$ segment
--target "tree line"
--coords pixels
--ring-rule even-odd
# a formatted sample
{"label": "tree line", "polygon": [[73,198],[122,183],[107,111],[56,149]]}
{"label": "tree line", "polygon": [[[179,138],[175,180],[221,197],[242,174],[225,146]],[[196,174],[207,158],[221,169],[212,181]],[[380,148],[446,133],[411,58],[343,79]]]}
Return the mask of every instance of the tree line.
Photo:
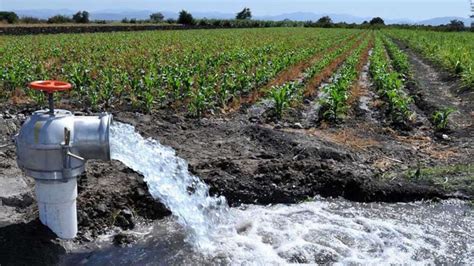
{"label": "tree line", "polygon": [[[383,27],[406,28],[420,28],[443,31],[461,31],[468,30],[462,21],[456,20],[452,20],[448,25],[432,26],[401,24],[386,26],[384,21],[381,17],[376,17],[369,21],[365,21],[361,24],[340,22],[335,24],[329,16],[324,16],[316,21],[295,21],[287,19],[280,21],[256,20],[252,20],[252,14],[250,9],[246,7],[236,14],[235,19],[209,19],[205,18],[199,19],[195,19],[190,12],[183,10],[180,11],[177,19],[170,18],[166,19],[164,15],[160,12],[150,14],[149,19],[145,19],[141,20],[133,18],[123,18],[120,22],[134,24],[157,23],[178,24],[190,26],[213,27],[231,28],[248,27],[302,27],[343,28],[379,28]],[[33,17],[23,17],[19,18],[17,14],[13,12],[0,11],[0,22],[11,24],[17,23],[34,24],[46,23],[51,24],[56,24],[73,23],[82,24],[91,23],[106,24],[111,21],[99,20],[91,21],[88,11],[79,11],[70,17],[65,15],[55,15],[45,20]]]}

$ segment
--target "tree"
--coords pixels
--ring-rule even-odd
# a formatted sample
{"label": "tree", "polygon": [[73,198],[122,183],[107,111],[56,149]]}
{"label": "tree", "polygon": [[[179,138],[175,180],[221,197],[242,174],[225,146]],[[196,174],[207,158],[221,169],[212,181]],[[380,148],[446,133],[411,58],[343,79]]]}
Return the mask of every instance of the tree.
{"label": "tree", "polygon": [[167,20],[166,18],[166,23],[171,24],[175,24],[178,22],[176,20],[172,18],[168,18]]}
{"label": "tree", "polygon": [[322,17],[317,21],[317,25],[321,27],[331,27],[333,23],[331,18],[328,16],[323,16],[325,17]]}
{"label": "tree", "polygon": [[238,13],[237,12],[236,19],[239,20],[251,19],[252,16],[251,11],[249,8],[248,8],[244,8],[243,10]]}
{"label": "tree", "polygon": [[21,17],[20,20],[21,23],[30,24],[38,24],[43,22],[45,22],[40,19],[35,17],[27,16],[23,16],[25,17]]}
{"label": "tree", "polygon": [[153,13],[150,15],[150,19],[152,22],[159,23],[163,21],[164,19],[164,15],[162,13],[158,12],[157,13]]}
{"label": "tree", "polygon": [[458,20],[454,19],[456,20],[451,20],[449,24],[447,26],[449,30],[454,31],[460,31],[464,30],[465,26],[463,21]]}
{"label": "tree", "polygon": [[376,17],[374,18],[370,21],[371,26],[372,25],[385,25],[384,21],[383,19],[379,17]]}
{"label": "tree", "polygon": [[178,24],[189,25],[194,25],[195,22],[193,17],[192,14],[187,12],[188,11],[182,10],[179,14],[179,16],[177,22]]}
{"label": "tree", "polygon": [[69,17],[62,15],[55,15],[55,16],[48,18],[47,23],[70,23],[74,21]]}
{"label": "tree", "polygon": [[18,15],[14,12],[12,12],[0,11],[0,22],[3,21],[5,21],[10,24],[15,23],[19,20]]}
{"label": "tree", "polygon": [[89,13],[86,11],[78,11],[77,13],[73,15],[72,20],[76,23],[89,23]]}

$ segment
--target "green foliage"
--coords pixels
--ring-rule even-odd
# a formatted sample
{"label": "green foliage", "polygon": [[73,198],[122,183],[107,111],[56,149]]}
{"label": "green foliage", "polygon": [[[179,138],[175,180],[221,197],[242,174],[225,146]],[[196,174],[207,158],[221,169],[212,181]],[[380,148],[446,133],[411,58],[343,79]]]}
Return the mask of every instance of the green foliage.
{"label": "green foliage", "polygon": [[23,16],[25,17],[21,17],[20,22],[26,24],[36,24],[43,23],[44,21],[38,18],[29,16]]}
{"label": "green foliage", "polygon": [[444,130],[446,129],[448,125],[448,121],[449,115],[455,111],[455,109],[453,108],[447,107],[440,110],[434,112],[432,116],[432,120],[437,130]]}
{"label": "green foliage", "polygon": [[385,25],[385,23],[383,19],[379,17],[373,17],[375,18],[371,19],[369,23],[371,24],[369,25]]}
{"label": "green foliage", "polygon": [[463,21],[455,19],[456,20],[451,20],[449,24],[446,26],[448,27],[450,31],[460,31],[464,30],[465,26]]}
{"label": "green foliage", "polygon": [[287,20],[279,21],[258,20],[250,19],[208,19],[204,18],[202,19],[196,19],[196,25],[201,26],[211,27],[226,28],[259,28],[280,27],[304,27],[305,22]]}
{"label": "green foliage", "polygon": [[183,10],[181,12],[180,10],[179,16],[177,22],[178,24],[189,25],[194,25],[195,23],[195,21],[191,13],[186,12],[188,11]]}
{"label": "green foliage", "polygon": [[159,23],[163,21],[164,19],[164,15],[160,12],[156,12],[158,13],[152,13],[150,16],[150,21],[157,23]]}
{"label": "green foliage", "polygon": [[78,11],[77,13],[72,16],[72,20],[76,23],[89,23],[89,13],[86,11]]}
{"label": "green foliage", "polygon": [[450,72],[460,77],[465,87],[474,91],[474,52],[474,35],[469,33],[449,32],[438,32],[419,30],[388,30],[384,32],[392,38],[401,40],[409,45],[413,49],[419,52],[426,57],[443,67]]}
{"label": "green foliage", "polygon": [[296,88],[295,84],[291,82],[277,88],[273,88],[270,92],[270,98],[273,99],[275,105],[274,108],[277,118],[281,118],[284,110],[288,107],[292,97],[293,92]]}
{"label": "green foliage", "polygon": [[243,10],[238,13],[237,12],[236,19],[239,20],[251,19],[252,15],[250,9],[248,8],[244,8]]}
{"label": "green foliage", "polygon": [[410,69],[410,65],[408,60],[408,56],[395,45],[390,39],[385,36],[384,35],[383,40],[388,53],[391,58],[392,61],[392,65],[396,71],[402,74],[406,77],[409,75]]}
{"label": "green foliage", "polygon": [[[327,49],[359,32],[358,30],[335,29],[331,30],[307,28],[276,28],[268,29],[215,30],[146,32],[127,32],[84,34],[69,34],[26,36],[5,36],[0,43],[0,98],[4,100],[9,98],[16,89],[23,89],[31,97],[41,99],[42,95],[35,94],[25,87],[29,81],[54,78],[71,82],[74,88],[68,96],[72,101],[81,103],[94,109],[107,109],[117,105],[128,106],[134,110],[146,112],[169,105],[187,108],[190,114],[197,116],[216,111],[230,103],[234,99],[263,87],[282,71],[293,65]],[[353,44],[355,40],[347,41],[341,48],[326,54],[304,73],[308,78],[319,72]],[[298,88],[292,91],[291,100],[297,100],[303,86],[294,84]]]}
{"label": "green foliage", "polygon": [[316,23],[317,26],[325,28],[328,28],[333,26],[333,22],[332,19],[328,16],[324,16],[320,18]]}
{"label": "green foliage", "polygon": [[[319,73],[333,62],[335,58],[336,58],[349,50],[352,45],[358,40],[353,38],[353,40],[346,42],[340,47],[329,53],[327,53],[313,65],[305,70],[303,79],[289,82],[277,87],[273,87],[269,94],[270,99],[272,99],[275,105],[275,113],[277,118],[281,118],[284,111],[289,107],[291,103],[301,99],[303,90],[302,90],[306,85],[306,81],[310,79],[315,75]],[[349,80],[353,78],[357,75],[357,73],[353,73],[353,75],[344,75],[340,82],[338,83],[340,87],[348,87],[350,82]],[[324,99],[328,100],[335,99],[338,95],[332,95]],[[338,104],[337,110],[342,111],[343,107],[341,104]],[[333,102],[325,101],[328,106],[333,103],[337,104],[334,100]],[[361,52],[362,47],[357,48],[357,54]],[[343,82],[343,80],[347,80],[347,82]],[[330,91],[334,94],[338,93]],[[355,71],[355,65],[353,72]],[[343,101],[345,105],[345,101]]]}
{"label": "green foliage", "polygon": [[379,94],[388,102],[389,110],[390,113],[394,122],[399,122],[406,121],[411,117],[412,113],[409,108],[409,104],[413,101],[403,90],[403,76],[396,71],[393,71],[390,67],[390,63],[385,54],[385,49],[382,41],[379,35],[377,35],[373,52],[371,58],[371,62],[369,70]]}
{"label": "green foliage", "polygon": [[14,12],[0,11],[0,22],[5,21],[10,24],[12,24],[18,22],[19,19],[16,13]]}
{"label": "green foliage", "polygon": [[337,75],[334,78],[334,82],[325,87],[324,88],[324,95],[320,100],[320,104],[322,105],[323,115],[323,119],[330,121],[336,121],[344,116],[348,108],[347,101],[349,97],[349,91],[352,85],[358,76],[357,65],[360,59],[361,53],[368,44],[368,39],[366,39],[364,43],[361,45],[349,56]]}
{"label": "green foliage", "polygon": [[[447,165],[425,166],[418,164],[415,168],[407,170],[401,176],[409,180],[414,180],[426,182],[441,186],[445,189],[452,191],[467,191],[474,192],[474,171],[474,164],[457,164]],[[400,174],[391,174],[392,178]]]}
{"label": "green foliage", "polygon": [[55,15],[55,16],[48,18],[47,23],[54,24],[68,23],[72,23],[73,21],[70,17],[62,15]]}

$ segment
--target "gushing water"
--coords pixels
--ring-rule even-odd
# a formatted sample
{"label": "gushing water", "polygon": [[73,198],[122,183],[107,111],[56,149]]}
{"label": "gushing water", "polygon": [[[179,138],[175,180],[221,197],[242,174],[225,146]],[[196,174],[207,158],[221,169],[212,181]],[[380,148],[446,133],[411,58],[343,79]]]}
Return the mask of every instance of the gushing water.
{"label": "gushing water", "polygon": [[[356,203],[340,199],[329,199],[317,198],[313,201],[298,204],[266,206],[244,205],[238,208],[229,208],[224,198],[209,196],[208,187],[197,177],[188,172],[187,163],[176,155],[174,150],[152,139],[144,139],[129,125],[115,122],[111,129],[111,144],[112,158],[119,160],[134,170],[143,174],[151,194],[169,208],[177,219],[167,219],[156,224],[153,230],[136,245],[123,249],[108,249],[86,256],[91,264],[115,264],[138,265],[155,264],[158,260],[165,264],[282,264],[298,262],[312,263],[375,264],[385,263],[418,264],[474,264],[473,215],[472,207],[461,201],[447,201],[440,203],[423,202],[390,204],[380,203]],[[79,256],[65,263],[73,263]]]}
{"label": "gushing water", "polygon": [[110,130],[111,157],[122,162],[129,167],[142,174],[151,194],[155,199],[159,199],[178,219],[179,223],[188,230],[189,242],[203,248],[210,248],[212,235],[216,232],[218,225],[223,224],[228,210],[228,206],[224,197],[210,197],[207,185],[197,177],[189,173],[186,161],[176,156],[175,151],[162,145],[157,141],[152,139],[145,139],[137,132],[133,126],[115,121]]}

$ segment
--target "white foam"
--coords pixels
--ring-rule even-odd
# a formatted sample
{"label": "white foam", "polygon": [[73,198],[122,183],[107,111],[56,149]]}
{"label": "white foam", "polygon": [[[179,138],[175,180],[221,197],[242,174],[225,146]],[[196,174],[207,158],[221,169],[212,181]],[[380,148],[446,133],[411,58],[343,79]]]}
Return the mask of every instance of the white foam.
{"label": "white foam", "polygon": [[451,212],[444,210],[440,206],[436,207],[437,215],[433,216],[432,205],[427,203],[399,204],[371,204],[353,203],[342,200],[332,200],[318,199],[313,202],[308,202],[295,205],[277,205],[268,207],[249,205],[242,209],[232,209],[232,215],[238,224],[245,224],[246,230],[239,234],[222,238],[219,246],[222,253],[227,253],[233,264],[253,262],[260,264],[274,263],[283,264],[290,262],[313,263],[371,264],[376,265],[388,263],[405,264],[473,263],[472,234],[472,212],[465,214],[459,213],[459,217]]}

